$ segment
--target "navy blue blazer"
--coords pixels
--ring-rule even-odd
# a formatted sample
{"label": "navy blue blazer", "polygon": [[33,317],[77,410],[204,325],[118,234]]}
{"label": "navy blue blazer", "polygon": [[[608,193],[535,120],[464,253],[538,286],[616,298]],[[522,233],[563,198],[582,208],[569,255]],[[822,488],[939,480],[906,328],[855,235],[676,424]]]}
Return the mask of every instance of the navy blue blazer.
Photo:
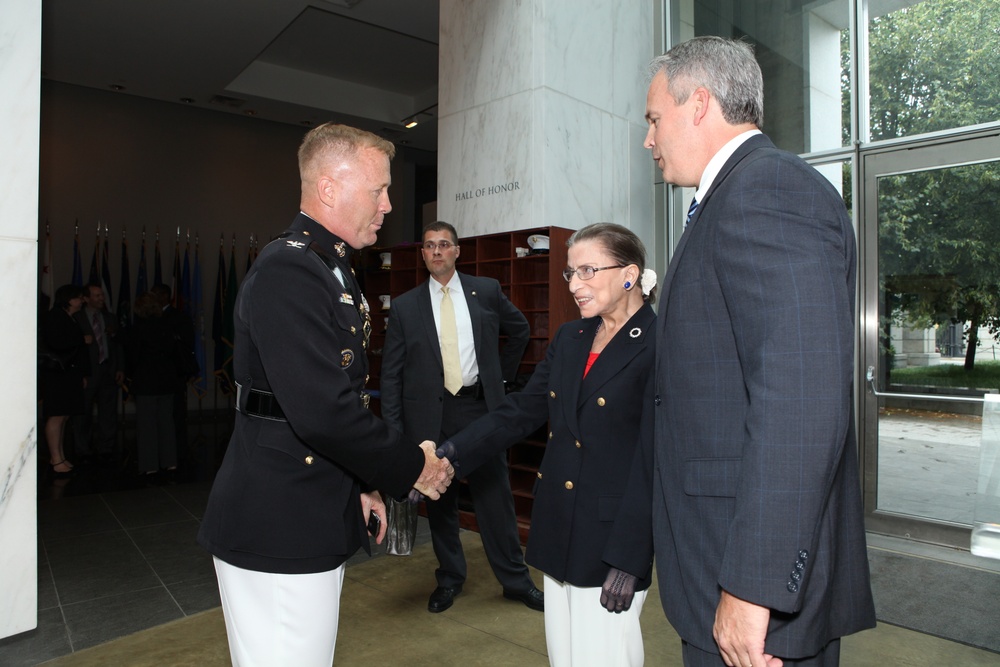
{"label": "navy blue blazer", "polygon": [[503,404],[452,438],[457,448],[461,475],[501,450],[534,432],[548,421],[550,432],[536,481],[525,561],[557,580],[581,587],[600,587],[612,566],[639,577],[638,590],[645,590],[651,584],[653,547],[651,511],[653,406],[652,399],[652,371],[655,357],[654,332],[655,313],[645,304],[615,335],[584,378],[584,371],[600,318],[590,318],[566,323],[560,328],[523,391],[509,394]]}
{"label": "navy blue blazer", "polygon": [[764,652],[786,658],[812,656],[830,640],[875,625],[865,539],[853,411],[856,255],[854,233],[841,196],[819,173],[795,155],[777,150],[765,135],[748,139],[723,166],[681,239],[665,277],[657,338],[654,520],[659,588],[664,609],[681,638],[704,650],[718,652],[711,630],[721,590],[773,610]]}

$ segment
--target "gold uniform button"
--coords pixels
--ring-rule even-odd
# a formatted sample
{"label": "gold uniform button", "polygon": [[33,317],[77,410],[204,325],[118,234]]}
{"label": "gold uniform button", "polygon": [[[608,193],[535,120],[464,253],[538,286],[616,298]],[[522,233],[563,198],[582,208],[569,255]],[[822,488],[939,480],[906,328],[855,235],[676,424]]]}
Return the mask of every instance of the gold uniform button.
{"label": "gold uniform button", "polygon": [[543,476],[541,472],[536,472],[536,474],[538,479],[542,479]]}
{"label": "gold uniform button", "polygon": [[576,440],[575,443],[576,448],[581,448],[582,446],[580,442],[581,441]]}
{"label": "gold uniform button", "polygon": [[549,436],[548,434],[549,439],[551,439],[555,436],[553,436],[553,432],[549,432]]}
{"label": "gold uniform button", "polygon": [[314,457],[311,455],[307,455],[304,460],[307,465],[312,465],[314,461]]}
{"label": "gold uniform button", "polygon": [[356,334],[356,328],[355,326],[351,326],[350,330],[353,336],[354,335]]}
{"label": "gold uniform button", "polygon": [[568,490],[572,490],[574,487],[572,481],[566,481],[564,487]]}
{"label": "gold uniform button", "polygon": [[556,397],[556,393],[555,392],[550,390],[549,394],[550,398],[554,398]]}
{"label": "gold uniform button", "polygon": [[606,400],[602,397],[601,397],[597,399],[597,404],[602,407],[606,405]]}

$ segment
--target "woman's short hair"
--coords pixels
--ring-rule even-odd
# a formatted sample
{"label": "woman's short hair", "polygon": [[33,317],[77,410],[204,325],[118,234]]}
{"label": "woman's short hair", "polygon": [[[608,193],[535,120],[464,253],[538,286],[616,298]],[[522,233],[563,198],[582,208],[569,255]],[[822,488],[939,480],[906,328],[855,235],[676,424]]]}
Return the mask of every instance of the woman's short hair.
{"label": "woman's short hair", "polygon": [[58,307],[64,309],[68,309],[70,305],[70,301],[75,298],[82,298],[84,295],[83,288],[79,286],[70,284],[66,284],[59,287],[55,292],[53,299],[53,308]]}
{"label": "woman's short hair", "polygon": [[[571,247],[576,243],[583,241],[597,241],[605,250],[619,265],[634,265],[638,266],[640,277],[646,268],[646,251],[643,243],[633,231],[621,225],[608,222],[599,222],[584,227],[573,233],[567,241],[567,247]],[[647,300],[652,301],[653,294],[644,296]]]}

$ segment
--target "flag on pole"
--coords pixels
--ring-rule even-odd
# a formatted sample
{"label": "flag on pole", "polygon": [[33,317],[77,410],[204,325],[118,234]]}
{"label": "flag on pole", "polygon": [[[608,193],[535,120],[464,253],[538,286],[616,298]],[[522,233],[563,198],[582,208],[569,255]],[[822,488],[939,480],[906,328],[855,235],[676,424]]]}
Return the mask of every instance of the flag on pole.
{"label": "flag on pole", "polygon": [[113,303],[113,299],[111,287],[112,282],[111,277],[109,261],[109,249],[108,228],[105,224],[105,232],[101,263],[101,279],[100,283],[105,297],[105,307],[109,312]]}
{"label": "flag on pole", "polygon": [[88,280],[88,284],[100,285],[100,223],[98,223],[97,231]]}
{"label": "flag on pole", "polygon": [[145,240],[145,228],[143,228],[141,239],[140,253],[136,283],[136,297],[140,296],[144,294],[148,291],[147,280],[146,249]]}
{"label": "flag on pole", "polygon": [[244,275],[249,272],[254,259],[254,237],[251,232],[249,239],[247,258],[246,262],[245,271]]}
{"label": "flag on pole", "polygon": [[153,286],[159,285],[163,284],[161,262],[161,256],[159,242],[159,232],[157,227],[155,238],[154,255],[154,269]]}
{"label": "flag on pole", "polygon": [[179,311],[185,312],[183,304],[183,297],[181,293],[181,266],[179,242],[180,236],[180,229],[178,225],[175,243],[175,247],[172,271],[171,284],[172,301],[171,305]]}
{"label": "flag on pole", "polygon": [[225,345],[222,372],[225,379],[225,385],[231,391],[235,390],[233,363],[235,333],[234,314],[237,290],[239,285],[235,265],[236,259],[235,254],[236,236],[234,233],[229,263],[229,271],[226,283],[222,334],[222,340]]}
{"label": "flag on pole", "polygon": [[189,231],[185,245],[178,300],[178,306],[193,322],[194,318],[194,314],[191,301],[192,295],[190,264],[189,256],[190,252]]}
{"label": "flag on pole", "polygon": [[225,393],[231,393],[232,389],[223,371],[226,355],[226,344],[223,339],[225,311],[226,271],[224,252],[224,235],[220,235],[220,242],[218,258],[218,267],[213,306],[212,336],[214,344],[214,374],[218,379],[220,389]]}
{"label": "flag on pole", "polygon": [[125,329],[129,327],[131,323],[131,294],[126,234],[124,229],[122,233],[121,256],[121,261],[119,293],[116,309],[116,313],[120,329]]}
{"label": "flag on pole", "polygon": [[82,270],[82,263],[80,249],[78,221],[75,226],[73,252],[73,261],[72,278],[71,283],[76,286],[83,287]]}
{"label": "flag on pole", "polygon": [[40,290],[48,299],[49,306],[51,305],[54,294],[54,285],[52,269],[50,228],[47,222],[46,227],[45,244],[43,250],[42,272],[40,282]]}
{"label": "flag on pole", "polygon": [[207,394],[207,383],[205,337],[205,318],[202,294],[202,280],[200,260],[199,241],[196,234],[194,257],[193,279],[190,300],[195,332],[195,357],[199,370],[197,375],[191,385],[192,389],[199,400]]}

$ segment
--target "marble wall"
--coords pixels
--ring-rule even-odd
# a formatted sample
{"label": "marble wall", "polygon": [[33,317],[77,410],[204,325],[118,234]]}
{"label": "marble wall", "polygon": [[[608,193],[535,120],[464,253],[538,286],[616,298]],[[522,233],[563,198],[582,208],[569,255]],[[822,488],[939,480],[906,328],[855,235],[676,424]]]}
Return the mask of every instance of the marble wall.
{"label": "marble wall", "polygon": [[36,437],[36,379],[35,342],[36,336],[38,157],[41,26],[41,0],[14,0],[0,3],[0,54],[0,90],[4,91],[4,104],[0,106],[0,172],[4,188],[0,192],[0,265],[3,269],[6,296],[3,316],[10,327],[0,350],[0,366],[4,371],[5,382],[0,383],[0,400],[4,417],[0,422],[0,601],[0,638],[32,629],[37,625]]}
{"label": "marble wall", "polygon": [[454,223],[463,236],[551,225],[575,229],[596,221],[614,221],[630,227],[648,242],[652,239],[653,203],[653,168],[648,152],[641,146],[645,133],[645,67],[653,54],[653,3],[610,3],[603,0],[583,0],[571,3],[554,0],[441,0],[439,91],[438,218]]}

